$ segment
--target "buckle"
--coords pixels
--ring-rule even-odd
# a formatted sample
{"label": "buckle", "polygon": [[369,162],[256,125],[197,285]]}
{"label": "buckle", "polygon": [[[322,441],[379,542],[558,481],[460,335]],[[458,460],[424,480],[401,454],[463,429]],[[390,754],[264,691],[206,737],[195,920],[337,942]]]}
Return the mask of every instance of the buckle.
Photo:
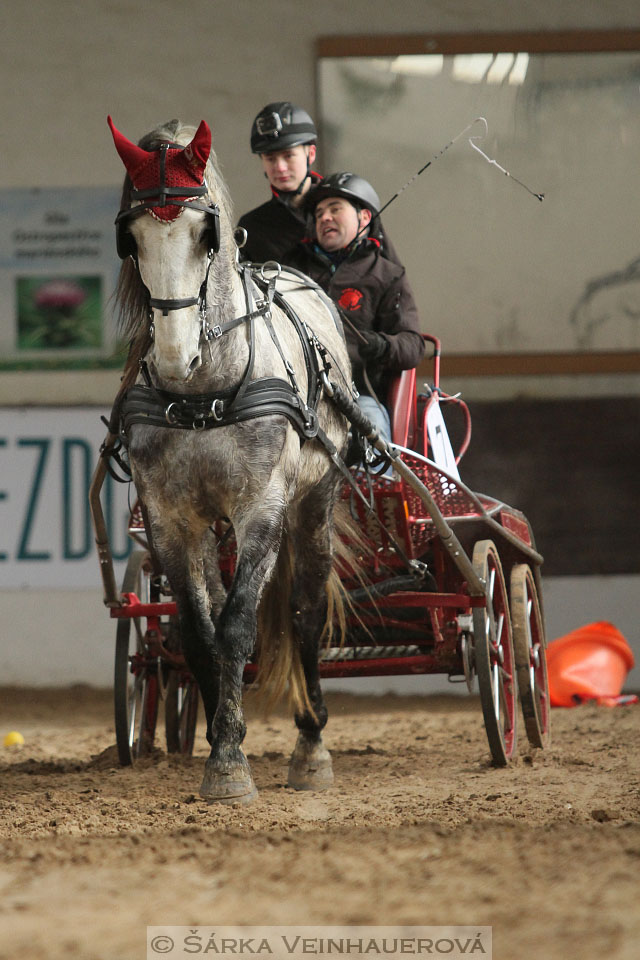
{"label": "buckle", "polygon": [[334,396],[334,390],[332,385],[328,378],[326,370],[320,374],[320,378],[325,394],[330,398]]}
{"label": "buckle", "polygon": [[172,410],[174,408],[179,409],[179,405],[175,402],[171,402],[165,409],[165,419],[170,425],[174,425],[178,422],[178,418]]}
{"label": "buckle", "polygon": [[319,428],[319,422],[317,414],[313,408],[306,406],[305,405],[302,411],[305,418],[303,434],[308,439],[316,438]]}

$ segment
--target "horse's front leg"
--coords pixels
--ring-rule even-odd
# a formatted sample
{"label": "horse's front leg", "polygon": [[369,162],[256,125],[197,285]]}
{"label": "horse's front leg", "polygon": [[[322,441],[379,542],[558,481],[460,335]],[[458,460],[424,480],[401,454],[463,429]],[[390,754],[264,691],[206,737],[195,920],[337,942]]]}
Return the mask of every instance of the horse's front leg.
{"label": "horse's front leg", "polygon": [[256,639],[258,602],[264,585],[273,568],[280,543],[282,526],[282,511],[275,511],[269,518],[261,517],[246,525],[244,534],[238,531],[240,545],[234,579],[218,621],[215,636],[216,657],[219,667],[219,701],[211,729],[211,754],[206,763],[200,794],[210,802],[216,801],[229,803],[250,802],[257,793],[248,763],[241,747],[246,731],[242,707],[242,683],[244,668],[254,648]]}

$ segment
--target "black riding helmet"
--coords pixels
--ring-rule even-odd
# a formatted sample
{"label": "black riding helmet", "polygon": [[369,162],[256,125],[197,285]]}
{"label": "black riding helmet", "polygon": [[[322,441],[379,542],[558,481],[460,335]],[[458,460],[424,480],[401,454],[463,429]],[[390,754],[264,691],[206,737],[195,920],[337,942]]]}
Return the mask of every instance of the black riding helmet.
{"label": "black riding helmet", "polygon": [[328,176],[309,190],[304,199],[304,209],[309,214],[313,214],[316,206],[321,200],[330,197],[342,197],[353,203],[357,207],[369,209],[375,218],[380,209],[380,201],[376,192],[368,181],[361,177],[350,172],[339,172]]}
{"label": "black riding helmet", "polygon": [[291,148],[303,144],[315,143],[317,139],[317,132],[312,119],[306,111],[288,102],[273,102],[265,106],[257,115],[252,125],[250,142],[253,154],[262,154]]}

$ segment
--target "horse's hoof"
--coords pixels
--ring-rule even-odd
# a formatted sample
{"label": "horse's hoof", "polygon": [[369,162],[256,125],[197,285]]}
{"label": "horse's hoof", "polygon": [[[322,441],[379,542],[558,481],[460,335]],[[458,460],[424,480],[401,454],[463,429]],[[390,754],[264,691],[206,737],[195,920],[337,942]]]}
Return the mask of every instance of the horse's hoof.
{"label": "horse's hoof", "polygon": [[289,763],[288,778],[288,786],[297,790],[325,790],[332,786],[334,779],[332,767],[331,755],[320,740],[312,743],[300,734]]}
{"label": "horse's hoof", "polygon": [[226,773],[218,773],[207,764],[205,768],[205,773],[199,793],[208,803],[239,804],[249,804],[254,800],[258,793],[247,764],[246,768],[240,765],[233,771]]}
{"label": "horse's hoof", "polygon": [[206,800],[209,805],[219,803],[229,805],[247,805],[252,803],[258,795],[258,790],[252,782],[250,791],[239,795],[226,795],[222,796],[218,795],[214,796],[204,795],[201,788],[200,794]]}

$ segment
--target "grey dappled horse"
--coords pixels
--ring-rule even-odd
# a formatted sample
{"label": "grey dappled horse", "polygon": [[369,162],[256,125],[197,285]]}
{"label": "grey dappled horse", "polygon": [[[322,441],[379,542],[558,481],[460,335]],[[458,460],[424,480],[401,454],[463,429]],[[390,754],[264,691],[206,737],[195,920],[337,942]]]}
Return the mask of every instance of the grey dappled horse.
{"label": "grey dappled horse", "polygon": [[[256,791],[241,745],[246,731],[241,702],[243,669],[256,644],[259,604],[264,630],[259,637],[259,685],[276,695],[288,688],[299,733],[289,766],[289,784],[300,789],[324,788],[332,782],[331,758],[320,737],[327,718],[317,675],[318,646],[330,605],[327,585],[333,562],[333,513],[340,476],[327,451],[345,451],[348,424],[323,393],[312,364],[321,352],[331,365],[331,375],[349,385],[350,367],[341,328],[325,297],[293,273],[254,275],[237,263],[230,199],[211,150],[211,131],[203,122],[196,131],[174,120],[145,136],[138,147],[121,135],[109,120],[117,149],[127,169],[117,227],[118,249],[124,260],[117,292],[123,330],[133,341],[120,399],[133,479],[146,510],[152,547],[176,597],[184,654],[204,698],[210,751],[200,792],[204,798],[226,802],[250,801]],[[212,525],[222,517],[231,520],[237,544],[237,566],[228,593],[222,585]]]}

